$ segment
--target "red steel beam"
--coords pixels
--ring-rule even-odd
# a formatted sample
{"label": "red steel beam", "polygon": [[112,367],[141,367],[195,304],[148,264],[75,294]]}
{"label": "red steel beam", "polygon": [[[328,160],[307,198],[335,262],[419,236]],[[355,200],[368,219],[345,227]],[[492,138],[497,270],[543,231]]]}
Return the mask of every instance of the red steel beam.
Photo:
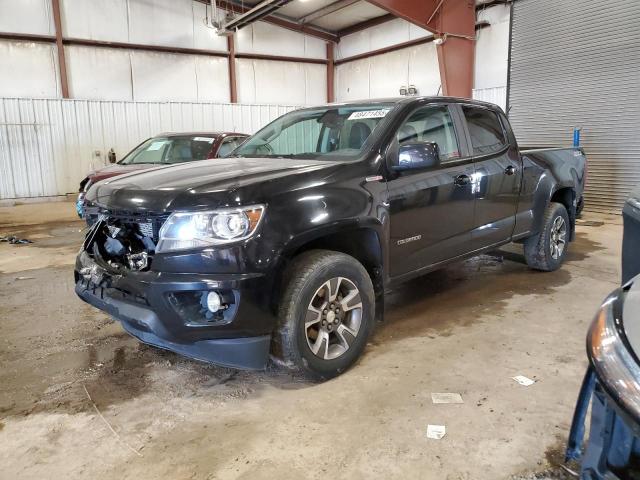
{"label": "red steel beam", "polygon": [[228,69],[229,81],[230,103],[237,103],[237,91],[236,68],[235,61],[236,57],[235,48],[234,38],[231,34],[227,37],[228,53]]}
{"label": "red steel beam", "polygon": [[441,37],[442,43],[438,42],[437,49],[443,95],[471,98],[472,97],[475,42],[475,2],[471,0],[367,0],[371,3],[395,15],[430,31],[437,37]]}
{"label": "red steel beam", "polygon": [[57,51],[58,62],[61,87],[61,91],[63,98],[69,98],[68,78],[67,75],[65,55],[63,43],[60,8],[59,0],[52,0],[52,7],[55,29],[55,36]]}
{"label": "red steel beam", "polygon": [[335,60],[334,62],[334,44],[331,42],[327,42],[327,102],[332,103],[335,101],[334,84]]}

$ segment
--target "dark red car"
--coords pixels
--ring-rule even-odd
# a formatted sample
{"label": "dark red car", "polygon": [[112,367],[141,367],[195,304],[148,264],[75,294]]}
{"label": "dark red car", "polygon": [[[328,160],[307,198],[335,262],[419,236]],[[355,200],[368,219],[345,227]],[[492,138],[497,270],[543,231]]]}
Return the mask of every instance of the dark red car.
{"label": "dark red car", "polygon": [[191,133],[164,133],[146,140],[137,146],[121,160],[115,164],[115,158],[112,159],[113,164],[90,172],[80,183],[79,193],[76,205],[78,216],[83,217],[85,191],[96,182],[135,171],[147,169],[162,165],[176,164],[192,161],[224,157],[245,141],[248,135],[239,133],[227,132],[193,132]]}

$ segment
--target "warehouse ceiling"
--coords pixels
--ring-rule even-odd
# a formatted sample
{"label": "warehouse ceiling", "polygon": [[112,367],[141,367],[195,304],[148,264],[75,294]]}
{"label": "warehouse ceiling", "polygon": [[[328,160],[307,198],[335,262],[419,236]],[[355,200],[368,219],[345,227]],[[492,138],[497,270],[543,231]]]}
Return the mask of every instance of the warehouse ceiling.
{"label": "warehouse ceiling", "polygon": [[[329,40],[336,40],[341,36],[396,18],[385,10],[374,5],[364,0],[216,0],[217,7],[230,11],[235,18],[246,16],[246,21],[237,23],[232,21],[230,29],[240,28],[259,19],[269,21],[313,35],[315,34]],[[476,0],[477,8],[502,3],[509,3],[511,0]],[[209,4],[211,0],[196,0]]]}

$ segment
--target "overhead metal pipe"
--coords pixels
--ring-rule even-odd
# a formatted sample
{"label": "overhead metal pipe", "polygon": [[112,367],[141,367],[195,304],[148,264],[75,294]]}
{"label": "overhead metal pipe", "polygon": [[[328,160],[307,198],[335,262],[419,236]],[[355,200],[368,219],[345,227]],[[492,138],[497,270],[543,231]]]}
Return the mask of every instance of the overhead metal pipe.
{"label": "overhead metal pipe", "polygon": [[269,15],[283,6],[291,2],[293,0],[265,0],[237,17],[225,23],[221,26],[221,30],[232,31],[242,28],[259,20]]}

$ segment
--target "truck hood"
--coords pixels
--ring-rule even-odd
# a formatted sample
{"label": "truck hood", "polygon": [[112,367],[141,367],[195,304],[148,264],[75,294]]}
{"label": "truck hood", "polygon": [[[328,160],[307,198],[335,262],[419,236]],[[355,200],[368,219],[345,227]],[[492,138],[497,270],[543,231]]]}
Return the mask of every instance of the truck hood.
{"label": "truck hood", "polygon": [[275,192],[291,190],[326,180],[341,162],[272,158],[226,158],[213,162],[207,160],[154,168],[150,170],[131,173],[103,181],[91,187],[86,197],[88,201],[112,209],[118,209],[161,213],[180,210],[200,210],[219,207],[262,202]]}

